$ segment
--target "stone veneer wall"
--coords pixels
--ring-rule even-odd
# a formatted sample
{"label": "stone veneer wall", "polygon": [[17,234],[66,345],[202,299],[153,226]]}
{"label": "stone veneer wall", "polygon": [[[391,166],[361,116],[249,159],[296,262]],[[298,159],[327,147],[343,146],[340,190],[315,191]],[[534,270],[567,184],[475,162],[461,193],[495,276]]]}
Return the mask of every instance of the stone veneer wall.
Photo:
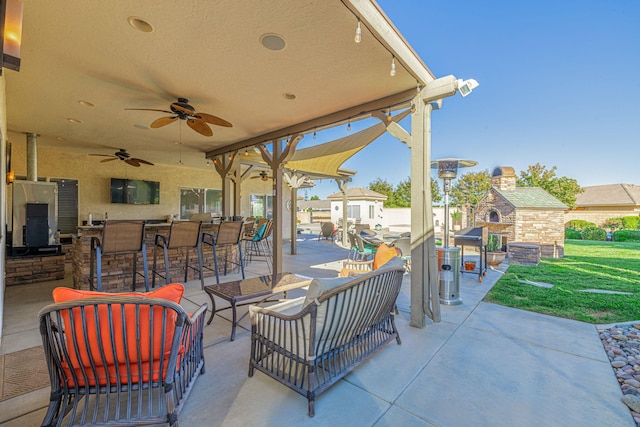
{"label": "stone veneer wall", "polygon": [[564,237],[564,211],[560,210],[524,209],[519,209],[517,213],[517,220],[515,226],[515,241],[524,242],[537,243],[541,245],[541,256],[545,258],[550,257],[556,258],[563,257]]}
{"label": "stone veneer wall", "polygon": [[[507,237],[507,241],[512,241],[516,240],[515,226],[517,218],[516,209],[502,197],[498,197],[496,192],[492,190],[482,200],[477,206],[475,212],[475,222],[477,226],[488,226],[488,232],[502,235]],[[489,216],[492,211],[498,211],[500,218],[500,223],[489,223]]]}
{"label": "stone veneer wall", "polygon": [[22,284],[26,284],[64,279],[65,270],[65,255],[47,255],[45,256],[30,256],[6,257],[5,271],[6,285],[9,286]]}

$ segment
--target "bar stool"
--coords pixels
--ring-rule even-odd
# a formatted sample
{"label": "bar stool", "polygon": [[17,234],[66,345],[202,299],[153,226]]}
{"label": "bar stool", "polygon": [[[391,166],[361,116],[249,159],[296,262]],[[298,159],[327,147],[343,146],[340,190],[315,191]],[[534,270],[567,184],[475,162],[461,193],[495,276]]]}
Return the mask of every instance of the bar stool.
{"label": "bar stool", "polygon": [[[216,283],[219,283],[218,254],[217,256],[218,249],[224,248],[224,275],[227,275],[227,267],[229,263],[239,265],[242,273],[242,279],[245,279],[244,264],[241,240],[244,222],[242,221],[223,221],[218,227],[217,233],[202,233],[202,243],[212,247],[214,262],[214,269],[216,277]],[[229,248],[235,245],[238,251],[238,262],[229,259]]]}
{"label": "bar stool", "polygon": [[[102,291],[102,259],[105,255],[110,256],[124,254],[132,254],[132,262],[133,266],[132,277],[132,291],[136,291],[136,279],[139,274],[144,277],[145,289],[148,293],[149,289],[147,258],[146,246],[144,242],[145,228],[145,221],[117,220],[107,220],[103,226],[102,240],[96,237],[91,237],[90,270],[90,289],[94,290],[94,276],[96,280],[95,288],[99,291]],[[137,257],[138,253],[142,253],[143,267],[143,274],[137,272]],[[120,275],[125,273],[106,275],[105,277]],[[96,271],[94,275],[94,267]]]}
{"label": "bar stool", "polygon": [[[152,287],[155,287],[156,274],[166,280],[166,284],[171,283],[170,272],[170,267],[168,251],[182,249],[186,252],[185,256],[184,271],[184,281],[187,281],[189,268],[198,271],[202,289],[204,289],[202,251],[200,241],[201,221],[196,221],[177,222],[173,221],[168,236],[156,234],[153,255],[152,278]],[[157,270],[157,253],[159,248],[162,248],[164,259],[164,275]],[[189,257],[190,249],[195,249],[198,257],[198,267],[191,266]],[[181,266],[176,267],[181,269]]]}

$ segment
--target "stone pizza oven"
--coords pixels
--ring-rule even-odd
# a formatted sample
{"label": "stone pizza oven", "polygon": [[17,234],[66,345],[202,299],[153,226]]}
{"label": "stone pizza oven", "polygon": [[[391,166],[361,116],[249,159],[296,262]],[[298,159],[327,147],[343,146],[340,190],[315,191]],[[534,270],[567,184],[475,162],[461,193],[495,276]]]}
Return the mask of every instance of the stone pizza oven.
{"label": "stone pizza oven", "polygon": [[503,245],[514,243],[534,244],[540,246],[540,257],[547,258],[562,258],[564,253],[564,212],[568,207],[540,187],[516,187],[516,176],[513,168],[503,166],[494,168],[491,178],[491,188],[477,204],[474,216],[476,226],[487,226],[489,233],[494,233],[502,236]]}

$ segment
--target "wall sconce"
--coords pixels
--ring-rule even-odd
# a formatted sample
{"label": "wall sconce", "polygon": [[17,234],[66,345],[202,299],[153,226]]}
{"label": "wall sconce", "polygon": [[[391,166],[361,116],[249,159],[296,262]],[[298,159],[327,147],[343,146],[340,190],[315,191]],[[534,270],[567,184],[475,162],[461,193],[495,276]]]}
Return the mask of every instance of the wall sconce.
{"label": "wall sconce", "polygon": [[0,74],[3,68],[7,68],[18,72],[20,68],[20,54],[22,29],[23,7],[22,0],[0,0],[0,33],[2,38],[1,49]]}
{"label": "wall sconce", "polygon": [[6,183],[9,184],[13,184],[15,180],[15,172],[12,170],[11,170],[6,173]]}

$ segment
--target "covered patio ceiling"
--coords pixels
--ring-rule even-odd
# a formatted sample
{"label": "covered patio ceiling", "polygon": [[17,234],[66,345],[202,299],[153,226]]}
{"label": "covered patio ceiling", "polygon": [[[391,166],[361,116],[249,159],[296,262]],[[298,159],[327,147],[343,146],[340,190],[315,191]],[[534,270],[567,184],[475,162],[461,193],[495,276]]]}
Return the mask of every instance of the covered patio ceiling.
{"label": "covered patio ceiling", "polygon": [[[91,2],[76,0],[38,2],[25,0],[20,72],[5,69],[8,139],[16,145],[25,142],[25,132],[38,134],[38,146],[82,153],[110,153],[123,147],[134,156],[159,164],[176,164],[176,141],[182,140],[182,162],[189,167],[206,168],[206,158],[297,133],[311,133],[329,126],[366,117],[380,110],[405,106],[416,93],[416,86],[426,86],[434,77],[393,26],[376,3],[370,0],[275,0],[267,2],[194,0],[187,2],[141,0],[133,2]],[[198,111],[212,114],[232,123],[233,127],[211,126],[214,136],[206,137],[192,130],[182,120],[154,129],[148,127],[156,119],[171,115],[156,111],[125,110],[129,108],[166,110],[182,96]],[[285,41],[283,50],[269,50],[262,42],[267,35],[277,35]],[[146,21],[154,30],[144,33],[128,23]],[[353,42],[359,18],[362,30],[362,43]],[[396,77],[390,77],[392,57],[396,65]]]}

